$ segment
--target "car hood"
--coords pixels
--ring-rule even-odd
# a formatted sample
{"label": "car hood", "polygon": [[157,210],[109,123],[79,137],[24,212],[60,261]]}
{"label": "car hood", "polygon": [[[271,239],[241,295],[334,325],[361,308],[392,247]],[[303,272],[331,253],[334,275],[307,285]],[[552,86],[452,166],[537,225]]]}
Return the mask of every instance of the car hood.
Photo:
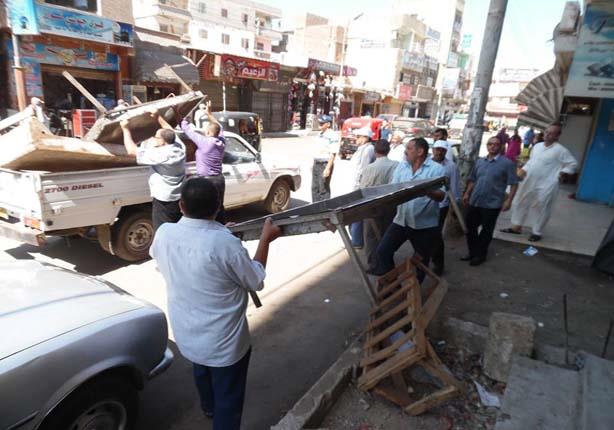
{"label": "car hood", "polygon": [[133,297],[111,284],[99,279],[31,260],[0,263],[0,331],[2,338],[0,345],[0,360],[30,347],[97,321],[119,314],[147,306],[145,303]]}

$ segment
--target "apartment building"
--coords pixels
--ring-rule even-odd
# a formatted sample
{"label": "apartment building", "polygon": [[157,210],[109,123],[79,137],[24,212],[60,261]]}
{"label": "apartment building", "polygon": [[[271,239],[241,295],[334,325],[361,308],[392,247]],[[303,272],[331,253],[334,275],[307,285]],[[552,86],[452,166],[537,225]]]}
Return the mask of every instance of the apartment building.
{"label": "apartment building", "polygon": [[349,28],[346,61],[357,68],[357,76],[350,78],[354,87],[378,91],[391,97],[379,101],[380,107],[376,109],[377,101],[367,100],[362,103],[361,114],[372,112],[400,114],[407,116],[427,116],[435,95],[434,87],[438,71],[438,60],[425,54],[427,43],[434,37],[438,37],[437,33],[415,15],[402,14],[392,15],[383,15],[369,18],[385,24],[378,26],[367,26],[359,19]]}
{"label": "apartment building", "polygon": [[281,11],[274,7],[247,0],[133,0],[135,15],[135,22],[137,26],[178,36],[185,46],[209,52],[222,53],[274,61],[278,59],[272,48],[278,45],[282,39],[281,33],[275,29],[274,23],[281,18]]}
{"label": "apartment building", "polygon": [[345,27],[336,23],[331,22],[328,18],[309,13],[302,14],[285,17],[283,27],[286,38],[283,58],[290,62],[297,64],[307,64],[309,58],[331,63],[339,64],[343,63],[343,48],[345,35]]}

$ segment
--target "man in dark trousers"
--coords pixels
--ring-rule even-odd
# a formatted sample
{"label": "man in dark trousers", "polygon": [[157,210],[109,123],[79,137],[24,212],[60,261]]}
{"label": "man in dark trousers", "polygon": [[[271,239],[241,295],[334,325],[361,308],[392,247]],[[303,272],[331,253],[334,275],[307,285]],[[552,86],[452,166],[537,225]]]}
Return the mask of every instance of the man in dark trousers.
{"label": "man in dark trousers", "polygon": [[138,146],[134,141],[126,119],[119,124],[123,133],[124,145],[128,154],[135,155],[137,164],[150,166],[149,186],[152,199],[152,220],[154,231],[166,222],[176,223],[181,217],[179,202],[181,187],[185,177],[185,163],[186,153],[184,144],[177,140],[174,132],[170,126],[158,116],[157,112],[153,111],[149,114],[157,120],[162,127],[156,133],[154,137],[143,142]]}
{"label": "man in dark trousers", "polygon": [[[469,254],[460,260],[469,261],[472,266],[481,265],[486,259],[489,245],[491,241],[498,216],[500,212],[509,210],[518,187],[518,178],[516,174],[516,165],[512,161],[500,154],[501,150],[501,141],[496,137],[492,137],[487,141],[488,157],[478,159],[474,168],[468,180],[467,189],[462,199],[467,209],[466,213],[467,239]],[[506,198],[506,189],[510,185],[510,193]],[[481,230],[478,235],[478,229],[481,225]]]}
{"label": "man in dark trousers", "polygon": [[241,421],[251,349],[251,343],[246,312],[248,301],[248,290],[262,290],[269,246],[281,233],[279,227],[274,226],[270,218],[265,221],[257,249],[252,260],[242,244],[225,226],[215,221],[220,205],[219,193],[210,178],[193,177],[184,184],[181,194],[180,205],[183,217],[177,224],[164,224],[159,230],[150,249],[150,253],[166,283],[169,318],[178,348],[182,355],[193,363],[193,374],[204,415],[213,418],[213,430],[239,430]]}
{"label": "man in dark trousers", "polygon": [[204,110],[209,122],[206,126],[206,135],[196,132],[193,125],[185,119],[181,123],[181,128],[188,138],[194,142],[197,147],[195,155],[196,167],[197,175],[208,178],[216,187],[220,195],[221,202],[219,211],[217,221],[221,223],[225,223],[224,197],[225,191],[225,179],[223,175],[223,167],[222,165],[226,142],[224,136],[223,127],[211,113],[211,101],[207,101]]}
{"label": "man in dark trousers", "polygon": [[[439,203],[446,197],[443,189],[428,192],[425,196],[413,199],[398,206],[393,222],[387,229],[376,250],[376,267],[366,272],[380,277],[394,268],[394,253],[409,239],[416,254],[420,256],[424,264],[428,267],[433,250],[439,235]],[[409,141],[406,150],[406,161],[400,163],[393,174],[392,183],[399,183],[425,179],[431,179],[445,176],[445,171],[443,167],[428,157],[429,146],[426,140],[422,138],[417,138]],[[418,269],[417,276],[420,283],[426,275]]]}

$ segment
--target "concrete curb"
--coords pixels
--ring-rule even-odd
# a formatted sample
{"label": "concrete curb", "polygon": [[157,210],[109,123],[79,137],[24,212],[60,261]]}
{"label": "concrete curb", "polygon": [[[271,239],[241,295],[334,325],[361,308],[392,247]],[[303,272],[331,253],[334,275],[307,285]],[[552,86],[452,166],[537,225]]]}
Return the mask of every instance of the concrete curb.
{"label": "concrete curb", "polygon": [[308,391],[294,406],[271,430],[298,430],[306,428],[317,428],[329,410],[344,390],[351,379],[353,370],[358,364],[362,355],[362,340],[359,336],[350,346]]}

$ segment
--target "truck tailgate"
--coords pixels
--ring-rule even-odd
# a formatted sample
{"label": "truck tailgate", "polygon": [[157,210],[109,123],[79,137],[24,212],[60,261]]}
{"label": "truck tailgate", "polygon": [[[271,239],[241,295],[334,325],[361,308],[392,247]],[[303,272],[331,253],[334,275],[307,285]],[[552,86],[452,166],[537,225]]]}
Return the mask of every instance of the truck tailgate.
{"label": "truck tailgate", "polygon": [[35,172],[23,172],[4,169],[0,169],[0,220],[7,220],[11,217],[21,220],[24,216],[40,218],[42,210],[41,195],[40,174]]}

